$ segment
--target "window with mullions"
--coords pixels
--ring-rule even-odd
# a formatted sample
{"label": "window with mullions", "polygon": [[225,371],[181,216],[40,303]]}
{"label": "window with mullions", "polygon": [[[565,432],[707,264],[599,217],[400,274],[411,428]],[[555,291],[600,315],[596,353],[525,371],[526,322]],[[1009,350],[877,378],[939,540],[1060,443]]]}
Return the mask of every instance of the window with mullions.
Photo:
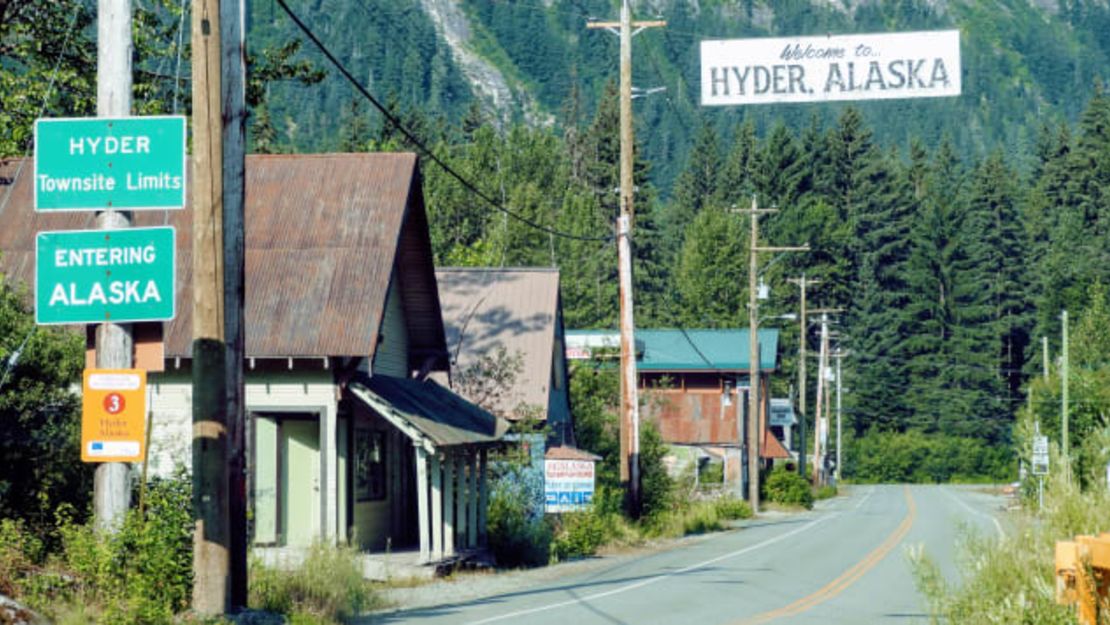
{"label": "window with mullions", "polygon": [[353,466],[355,499],[360,502],[365,501],[382,500],[386,498],[386,437],[384,432],[365,429],[357,429],[355,433],[355,449]]}

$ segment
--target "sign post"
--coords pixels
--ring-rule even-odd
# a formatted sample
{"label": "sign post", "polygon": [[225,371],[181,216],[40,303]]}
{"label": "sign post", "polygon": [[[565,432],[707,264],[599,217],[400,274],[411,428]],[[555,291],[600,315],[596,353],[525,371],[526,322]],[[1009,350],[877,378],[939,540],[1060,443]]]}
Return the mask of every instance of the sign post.
{"label": "sign post", "polygon": [[35,322],[42,325],[113,322],[160,321],[173,319],[175,312],[175,230],[171,227],[104,230],[39,232],[36,238]]}
{"label": "sign post", "polygon": [[[1049,470],[1049,462],[1048,437],[1037,433],[1033,439],[1032,470],[1032,474],[1037,476],[1038,480],[1038,492],[1039,510],[1043,510],[1043,479]],[[1037,429],[1039,432],[1039,423]]]}
{"label": "sign post", "polygon": [[183,209],[186,202],[186,124],[183,116],[119,117],[38,119],[35,123],[34,184],[34,208],[39,212],[94,210],[144,210]]}
{"label": "sign post", "polygon": [[83,378],[81,454],[82,461],[91,463],[114,462],[137,462],[143,460],[145,441],[144,435],[146,408],[146,372],[138,369],[102,370],[86,369]]}

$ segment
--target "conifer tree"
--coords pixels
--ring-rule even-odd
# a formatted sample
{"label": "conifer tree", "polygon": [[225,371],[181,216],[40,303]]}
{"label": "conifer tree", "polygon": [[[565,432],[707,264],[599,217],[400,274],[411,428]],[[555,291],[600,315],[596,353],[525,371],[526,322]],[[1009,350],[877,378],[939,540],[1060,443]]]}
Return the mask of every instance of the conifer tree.
{"label": "conifer tree", "polygon": [[702,210],[711,205],[717,194],[717,189],[721,168],[721,159],[716,132],[712,126],[704,121],[697,135],[685,167],[675,182],[672,203],[668,220],[664,227],[666,244],[673,252],[682,244],[684,231]]}
{"label": "conifer tree", "polygon": [[755,191],[755,182],[758,148],[754,125],[749,118],[734,128],[732,133],[731,146],[724,158],[716,185],[717,195],[714,201],[717,206],[727,207],[745,205]]}
{"label": "conifer tree", "polygon": [[896,158],[882,158],[876,150],[871,150],[856,176],[855,191],[859,192],[852,209],[855,213],[855,238],[858,244],[860,262],[854,291],[860,294],[850,303],[848,316],[851,326],[851,344],[863,366],[856,374],[856,405],[863,414],[871,415],[882,429],[902,428],[913,410],[905,398],[908,388],[906,339],[911,325],[906,315],[909,293],[906,281],[907,266],[910,256],[909,241],[915,207],[906,168],[893,169]]}
{"label": "conifer tree", "polygon": [[746,318],[747,251],[746,220],[739,216],[730,214],[723,208],[710,206],[700,211],[686,230],[686,236],[678,261],[674,285],[678,295],[674,322],[687,327],[734,327]]}

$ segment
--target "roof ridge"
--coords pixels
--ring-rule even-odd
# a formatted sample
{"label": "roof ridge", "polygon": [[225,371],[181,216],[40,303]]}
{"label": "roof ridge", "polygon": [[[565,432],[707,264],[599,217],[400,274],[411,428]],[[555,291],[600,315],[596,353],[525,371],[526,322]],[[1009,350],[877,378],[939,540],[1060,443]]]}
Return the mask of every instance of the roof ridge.
{"label": "roof ridge", "polygon": [[525,266],[503,267],[476,267],[454,266],[442,266],[436,268],[436,271],[477,272],[491,273],[496,272],[524,272],[547,273],[560,273],[559,267],[533,267]]}

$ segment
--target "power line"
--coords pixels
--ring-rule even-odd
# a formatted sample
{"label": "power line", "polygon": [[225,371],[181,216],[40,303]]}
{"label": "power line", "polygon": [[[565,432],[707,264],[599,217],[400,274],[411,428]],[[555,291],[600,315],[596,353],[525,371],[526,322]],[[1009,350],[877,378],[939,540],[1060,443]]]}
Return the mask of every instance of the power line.
{"label": "power line", "polygon": [[[57,75],[66,52],[73,29],[83,5],[77,1],[74,5],[74,10],[67,28],[65,36],[51,73],[51,77],[43,96],[39,114],[40,118],[44,115],[56,82]],[[0,202],[0,216],[4,213],[13,191],[26,163],[28,154],[33,142],[33,134],[27,141],[23,156],[4,197],[3,202]]]}
{"label": "power line", "polygon": [[598,237],[578,235],[557,230],[510,210],[484,192],[441,159],[417,137],[385,106],[378,101],[350,72],[318,38],[304,22],[290,9],[285,0],[276,0],[280,7],[353,87],[378,110],[391,125],[403,135],[405,139],[462,186],[496,210],[532,228],[554,236],[581,241],[613,241],[613,236]]}
{"label": "power line", "polygon": [[715,365],[706,357],[689,335],[684,327],[679,326],[679,329],[687,341],[706,365],[711,369],[716,369]]}

